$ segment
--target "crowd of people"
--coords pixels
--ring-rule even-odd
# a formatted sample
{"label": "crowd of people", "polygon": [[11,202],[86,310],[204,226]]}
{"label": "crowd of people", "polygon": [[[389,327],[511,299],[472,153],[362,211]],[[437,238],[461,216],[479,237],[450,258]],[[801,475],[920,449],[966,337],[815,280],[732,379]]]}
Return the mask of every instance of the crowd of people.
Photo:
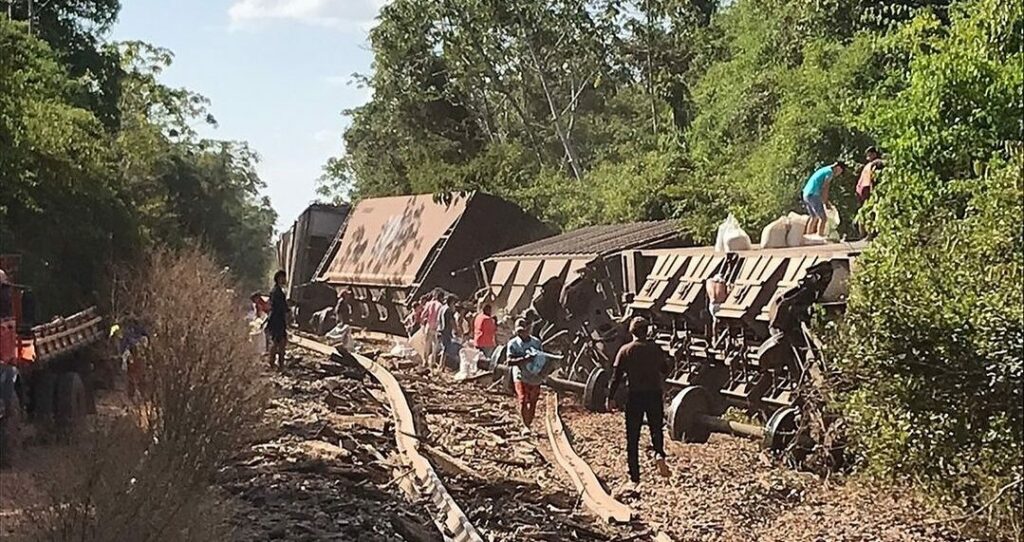
{"label": "crowd of people", "polygon": [[[628,323],[632,340],[620,348],[614,362],[606,407],[610,412],[622,408],[626,422],[628,470],[632,488],[640,482],[639,445],[642,425],[649,426],[657,471],[665,477],[669,474],[665,458],[663,428],[662,384],[669,371],[670,363],[666,353],[649,338],[649,322],[637,316]],[[425,339],[425,359],[433,368],[443,368],[449,360],[458,360],[458,348],[467,346],[480,351],[487,359],[492,357],[498,344],[498,327],[491,303],[460,303],[458,297],[436,290],[415,302],[406,323],[410,336],[420,332]],[[531,433],[542,388],[552,357],[544,351],[542,342],[533,331],[534,320],[529,311],[515,321],[511,336],[504,345],[504,361],[510,369],[519,414],[526,433]],[[627,388],[625,399],[620,406],[615,400],[621,386]]]}

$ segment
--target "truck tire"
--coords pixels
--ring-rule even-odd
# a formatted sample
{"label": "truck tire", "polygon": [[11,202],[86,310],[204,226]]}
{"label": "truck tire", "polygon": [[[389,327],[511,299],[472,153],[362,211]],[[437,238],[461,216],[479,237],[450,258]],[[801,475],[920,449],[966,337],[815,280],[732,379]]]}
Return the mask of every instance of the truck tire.
{"label": "truck tire", "polygon": [[88,398],[83,380],[77,372],[69,371],[59,375],[56,388],[56,420],[63,436],[68,437],[72,436],[80,421],[89,411]]}
{"label": "truck tire", "polygon": [[22,410],[17,394],[13,394],[5,406],[5,411],[0,419],[0,467],[10,467],[17,457],[22,445]]}
{"label": "truck tire", "polygon": [[54,419],[56,384],[57,379],[56,375],[49,371],[42,371],[31,376],[32,402],[32,419],[34,423],[46,426],[52,423]]}

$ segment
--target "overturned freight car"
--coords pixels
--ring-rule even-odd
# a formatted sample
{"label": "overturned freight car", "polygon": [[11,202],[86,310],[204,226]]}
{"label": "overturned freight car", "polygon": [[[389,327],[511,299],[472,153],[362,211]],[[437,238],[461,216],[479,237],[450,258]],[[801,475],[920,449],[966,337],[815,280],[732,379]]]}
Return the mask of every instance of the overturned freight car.
{"label": "overturned freight car", "polygon": [[317,279],[344,293],[339,308],[345,313],[340,316],[352,325],[371,330],[400,335],[407,333],[403,322],[413,299],[438,287],[467,299],[475,293],[479,283],[475,263],[494,253],[550,235],[550,229],[515,205],[494,196],[474,192],[456,198],[448,204],[437,202],[431,194],[366,199],[358,203],[350,214],[322,266]]}
{"label": "overturned freight car", "polygon": [[625,309],[627,285],[637,283],[637,271],[632,259],[623,259],[622,253],[629,250],[679,247],[687,244],[675,221],[663,220],[586,227],[498,253],[481,263],[488,285],[490,299],[498,314],[510,317],[526,313],[537,320],[533,327],[548,351],[557,353],[563,357],[559,370],[560,376],[584,383],[596,367],[608,368],[616,351],[625,339],[620,321]]}
{"label": "overturned freight car", "polygon": [[[767,448],[786,449],[809,433],[808,420],[800,418],[820,377],[821,352],[809,326],[813,313],[837,315],[844,309],[853,262],[867,244],[860,242],[771,249],[755,249],[728,253],[718,252],[709,247],[639,252],[629,256],[650,270],[630,305],[630,313],[647,316],[653,323],[655,338],[676,362],[667,382],[677,390],[668,414],[671,435],[678,440],[703,443],[713,431],[759,438]],[[736,423],[719,417],[729,407],[736,407],[764,425]]]}
{"label": "overturned freight car", "polygon": [[335,205],[316,203],[306,208],[299,216],[288,230],[281,234],[277,244],[277,257],[278,269],[286,271],[287,281],[285,288],[286,297],[296,305],[298,322],[302,325],[308,320],[312,312],[334,304],[336,295],[330,288],[312,281],[319,265],[334,240],[350,209],[349,204]]}

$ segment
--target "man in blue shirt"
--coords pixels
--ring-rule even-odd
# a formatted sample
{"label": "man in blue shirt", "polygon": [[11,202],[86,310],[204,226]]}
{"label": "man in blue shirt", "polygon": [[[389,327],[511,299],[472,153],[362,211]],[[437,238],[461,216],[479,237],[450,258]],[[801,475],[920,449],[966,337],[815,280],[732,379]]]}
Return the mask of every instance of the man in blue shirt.
{"label": "man in blue shirt", "polygon": [[805,183],[802,194],[804,204],[810,216],[805,233],[810,234],[816,233],[824,238],[827,222],[826,217],[826,208],[829,203],[829,189],[832,178],[842,174],[846,169],[846,164],[840,160],[831,165],[822,167],[815,171]]}
{"label": "man in blue shirt", "polygon": [[542,350],[542,344],[539,339],[531,334],[531,329],[528,322],[523,319],[518,319],[515,324],[516,335],[506,344],[507,364],[512,367],[514,385],[521,415],[525,426],[528,431],[535,416],[536,407],[540,394],[540,387],[544,378],[542,372],[546,363],[546,357]]}

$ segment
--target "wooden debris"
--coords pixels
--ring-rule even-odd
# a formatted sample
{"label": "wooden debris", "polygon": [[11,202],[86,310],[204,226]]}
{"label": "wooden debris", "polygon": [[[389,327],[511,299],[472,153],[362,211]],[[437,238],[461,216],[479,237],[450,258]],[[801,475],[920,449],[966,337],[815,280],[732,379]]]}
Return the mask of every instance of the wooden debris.
{"label": "wooden debris", "polygon": [[478,479],[486,479],[486,477],[478,471],[474,469],[461,460],[434,446],[423,444],[421,448],[433,461],[437,466],[443,470],[452,474]]}

